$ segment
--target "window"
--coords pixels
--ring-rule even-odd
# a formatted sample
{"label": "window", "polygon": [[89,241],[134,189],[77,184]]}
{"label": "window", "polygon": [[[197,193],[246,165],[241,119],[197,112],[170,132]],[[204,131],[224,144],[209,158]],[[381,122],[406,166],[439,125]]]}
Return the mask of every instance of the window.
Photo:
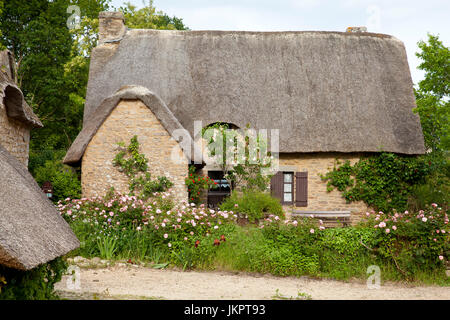
{"label": "window", "polygon": [[293,202],[293,185],[294,181],[293,176],[293,172],[283,172],[283,195],[282,202],[285,204],[292,204]]}
{"label": "window", "polygon": [[221,171],[208,171],[208,175],[210,179],[214,180],[217,184],[216,183],[217,188],[209,188],[208,193],[207,204],[209,208],[217,208],[220,203],[227,197],[230,195],[231,191],[230,185],[228,181],[224,177],[224,173]]}
{"label": "window", "polygon": [[208,191],[210,192],[225,192],[230,193],[231,189],[229,183],[224,177],[224,173],[221,171],[208,171],[208,175],[210,179],[215,180],[213,181],[217,183],[217,187],[213,189],[212,188]]}

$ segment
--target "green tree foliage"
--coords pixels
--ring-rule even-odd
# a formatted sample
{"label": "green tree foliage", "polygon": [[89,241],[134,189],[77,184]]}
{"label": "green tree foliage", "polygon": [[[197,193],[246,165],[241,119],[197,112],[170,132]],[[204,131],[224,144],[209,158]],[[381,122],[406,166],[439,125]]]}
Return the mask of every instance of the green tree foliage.
{"label": "green tree foliage", "polygon": [[425,71],[425,79],[419,82],[416,92],[417,109],[415,111],[419,113],[424,134],[426,146],[433,151],[449,151],[450,141],[449,135],[450,131],[449,119],[450,111],[449,87],[450,79],[450,50],[439,40],[438,36],[428,34],[428,42],[421,41],[417,44],[421,51],[415,54],[423,61],[418,68]]}
{"label": "green tree foliage", "polygon": [[419,114],[426,147],[431,151],[424,156],[429,163],[432,170],[426,179],[426,183],[415,187],[413,199],[414,208],[421,208],[425,203],[435,202],[444,205],[449,202],[450,186],[450,165],[449,158],[450,136],[450,126],[449,122],[450,112],[450,99],[449,94],[450,72],[450,50],[440,41],[438,36],[428,34],[427,42],[421,41],[418,44],[420,51],[416,54],[422,61],[418,68],[425,71],[425,78],[419,82],[415,91],[417,107],[414,111]]}
{"label": "green tree foliage", "polygon": [[133,5],[129,2],[125,3],[125,7],[121,7],[119,10],[123,12],[125,20],[126,25],[130,28],[139,29],[157,29],[180,30],[187,30],[188,28],[183,24],[182,19],[175,17],[170,18],[169,16],[161,11],[156,11],[156,9],[153,5],[153,0],[150,0],[148,5],[140,9]]}
{"label": "green tree foliage", "polygon": [[[96,46],[98,38],[98,12],[111,10],[111,0],[32,0],[26,1],[14,0],[0,1],[0,48],[5,47],[15,53],[18,79],[27,101],[44,124],[44,128],[33,130],[31,135],[29,169],[35,177],[38,171],[49,171],[47,161],[54,161],[53,168],[61,168],[61,175],[65,172],[60,165],[61,159],[81,129],[88,78],[91,51]],[[140,10],[130,5],[123,9],[129,28],[186,29],[181,20],[175,17],[169,18],[166,14],[156,11],[152,3]],[[67,22],[73,12],[67,10],[72,4],[80,7],[79,28],[68,29]]]}
{"label": "green tree foliage", "polygon": [[[55,154],[63,155],[62,150],[67,150],[81,128],[82,115],[88,74],[89,62],[86,55],[90,50],[83,50],[86,46],[88,37],[80,37],[81,30],[90,30],[83,24],[86,20],[98,16],[98,12],[107,9],[107,1],[102,0],[96,1],[83,0],[75,1],[65,0],[47,1],[43,0],[23,1],[12,0],[7,2],[0,17],[0,24],[2,31],[1,42],[16,55],[18,83],[21,87],[28,102],[44,124],[44,128],[37,130],[33,130],[30,145],[30,171],[34,174],[37,167],[54,158]],[[81,7],[82,28],[75,30],[69,30],[67,23],[70,14],[66,11],[70,5],[77,5]]]}
{"label": "green tree foliage", "polygon": [[35,178],[39,185],[42,185],[45,181],[50,181],[53,187],[53,195],[52,200],[56,201],[64,199],[68,197],[73,198],[79,198],[81,195],[81,186],[76,172],[70,167],[63,164],[59,158],[60,158],[57,153],[54,159],[45,161],[43,165],[38,166],[35,171]]}

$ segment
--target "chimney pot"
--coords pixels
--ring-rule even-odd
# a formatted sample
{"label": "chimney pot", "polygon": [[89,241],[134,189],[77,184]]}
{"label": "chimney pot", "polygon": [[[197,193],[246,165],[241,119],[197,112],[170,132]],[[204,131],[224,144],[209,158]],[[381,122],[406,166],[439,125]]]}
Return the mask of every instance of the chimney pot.
{"label": "chimney pot", "polygon": [[359,26],[361,27],[348,27],[346,30],[346,32],[367,32],[367,27],[363,26]]}

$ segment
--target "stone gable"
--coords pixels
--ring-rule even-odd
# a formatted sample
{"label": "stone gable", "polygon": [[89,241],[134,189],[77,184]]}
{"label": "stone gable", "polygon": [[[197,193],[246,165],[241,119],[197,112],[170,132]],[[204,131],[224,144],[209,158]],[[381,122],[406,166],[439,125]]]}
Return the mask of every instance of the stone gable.
{"label": "stone gable", "polygon": [[87,147],[82,160],[82,192],[84,197],[104,196],[111,186],[117,191],[123,193],[128,193],[128,177],[123,173],[119,172],[117,167],[113,167],[113,160],[118,151],[117,143],[122,141],[128,144],[131,138],[136,134],[140,145],[140,150],[149,160],[149,170],[153,178],[160,176],[165,176],[174,183],[174,188],[177,200],[187,200],[187,192],[184,181],[188,173],[188,164],[187,160],[183,163],[174,163],[171,159],[172,151],[182,155],[182,150],[179,144],[175,141],[150,109],[141,100],[121,100],[101,126],[91,140]]}

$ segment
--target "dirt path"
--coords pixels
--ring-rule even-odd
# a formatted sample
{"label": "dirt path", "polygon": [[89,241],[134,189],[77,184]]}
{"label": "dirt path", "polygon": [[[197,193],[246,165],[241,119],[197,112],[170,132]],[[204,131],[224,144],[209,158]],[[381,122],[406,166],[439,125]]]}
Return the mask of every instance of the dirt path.
{"label": "dirt path", "polygon": [[380,289],[368,289],[364,282],[343,282],[331,280],[321,280],[289,277],[284,278],[267,275],[252,275],[241,273],[237,274],[222,272],[199,272],[193,271],[185,272],[173,270],[160,270],[149,268],[133,266],[115,266],[101,269],[81,269],[80,278],[80,289],[67,289],[67,276],[63,277],[62,281],[56,285],[56,289],[66,298],[75,299],[90,299],[94,298],[107,299],[170,299],[201,300],[218,299],[233,300],[237,299],[250,300],[261,300],[272,299],[276,294],[288,298],[297,298],[304,295],[313,299],[344,299],[348,300],[357,299],[441,299],[450,300],[450,287],[427,286],[423,287],[414,287],[397,284],[383,284]]}

